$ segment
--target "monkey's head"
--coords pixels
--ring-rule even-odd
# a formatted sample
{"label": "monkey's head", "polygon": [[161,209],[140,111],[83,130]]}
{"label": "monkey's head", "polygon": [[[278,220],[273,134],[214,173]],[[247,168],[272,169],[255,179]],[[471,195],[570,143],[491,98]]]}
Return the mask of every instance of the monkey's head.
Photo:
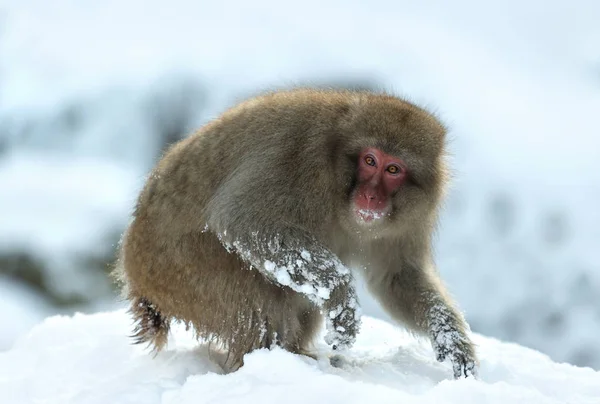
{"label": "monkey's head", "polygon": [[342,215],[342,223],[351,232],[376,238],[391,235],[398,235],[404,231],[422,228],[428,232],[435,223],[437,212],[447,175],[444,162],[445,136],[446,130],[436,118],[426,111],[412,104],[391,96],[361,94],[354,105],[350,107],[348,119],[342,122],[343,130],[346,134],[344,145],[344,156],[338,164],[347,185],[345,192],[346,207]]}

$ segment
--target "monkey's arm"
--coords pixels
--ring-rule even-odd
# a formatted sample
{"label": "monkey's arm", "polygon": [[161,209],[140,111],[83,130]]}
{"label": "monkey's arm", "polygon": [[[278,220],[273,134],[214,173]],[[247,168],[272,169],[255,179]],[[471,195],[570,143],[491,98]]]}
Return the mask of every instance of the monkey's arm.
{"label": "monkey's arm", "polygon": [[351,273],[341,262],[339,258],[307,233],[289,225],[261,225],[261,232],[251,231],[243,231],[236,229],[234,224],[230,223],[227,231],[217,232],[223,244],[230,252],[234,252],[272,281],[307,296],[310,300],[324,311],[328,331],[325,337],[327,343],[337,349],[349,348],[355,341],[360,324],[359,309]]}
{"label": "monkey's arm", "polygon": [[418,332],[429,336],[438,361],[443,361],[447,358],[451,360],[455,378],[471,375],[476,377],[477,360],[474,346],[467,333],[468,326],[460,312],[455,308],[439,279],[432,269],[423,268],[415,265],[405,264],[400,269],[389,272],[373,286],[382,303],[393,316],[414,330]]}

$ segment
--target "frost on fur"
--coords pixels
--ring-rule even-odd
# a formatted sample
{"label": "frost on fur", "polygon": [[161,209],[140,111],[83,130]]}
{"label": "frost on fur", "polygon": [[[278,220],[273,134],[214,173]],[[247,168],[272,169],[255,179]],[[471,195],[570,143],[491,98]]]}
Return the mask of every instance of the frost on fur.
{"label": "frost on fur", "polygon": [[237,253],[245,260],[258,268],[271,279],[282,285],[286,286],[297,292],[305,295],[318,306],[322,306],[324,302],[329,299],[333,290],[351,282],[351,275],[349,269],[344,266],[338,258],[326,249],[315,244],[310,247],[302,246],[298,243],[289,244],[289,240],[285,242],[277,236],[268,239],[260,238],[257,232],[253,233],[250,242],[246,242],[238,240],[228,241],[227,233],[223,232],[217,235],[228,251]]}
{"label": "frost on fur", "polygon": [[325,339],[327,343],[337,349],[349,348],[355,341],[360,324],[360,311],[351,273],[336,256],[313,240],[308,240],[305,245],[295,240],[283,240],[277,236],[268,239],[262,238],[257,233],[253,233],[249,241],[229,240],[225,231],[218,237],[228,251],[235,252],[258,269],[270,279],[299,293],[304,295],[322,310],[326,320],[327,332]]}

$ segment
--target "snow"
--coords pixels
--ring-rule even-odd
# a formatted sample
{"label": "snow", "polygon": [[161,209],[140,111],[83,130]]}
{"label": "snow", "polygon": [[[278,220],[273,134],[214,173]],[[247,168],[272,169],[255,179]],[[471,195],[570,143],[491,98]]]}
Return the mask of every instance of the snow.
{"label": "snow", "polygon": [[219,364],[220,353],[204,344],[197,344],[184,327],[174,327],[168,348],[153,358],[144,347],[132,344],[126,335],[130,332],[130,319],[124,310],[89,315],[57,316],[48,318],[19,340],[11,350],[0,354],[0,388],[3,404],[42,403],[147,403],[304,403],[308,402],[353,403],[375,402],[388,403],[456,403],[475,402],[498,403],[598,403],[600,399],[600,372],[552,362],[548,357],[530,349],[475,335],[481,358],[480,379],[453,380],[449,363],[438,363],[429,344],[390,324],[365,316],[362,330],[353,349],[346,352],[340,368],[331,366],[327,358],[329,352],[321,339],[317,345],[320,356],[319,360],[293,355],[278,348],[256,351],[245,357],[245,365],[235,373],[224,374]]}
{"label": "snow", "polygon": [[27,332],[50,314],[44,299],[29,290],[16,282],[0,277],[0,311],[3,315],[3,322],[11,326],[3,327],[0,333],[0,351],[10,348],[16,339]]}
{"label": "snow", "polygon": [[[436,241],[436,256],[442,276],[475,331],[536,347],[557,360],[600,367],[599,323],[600,269],[597,253],[600,239],[600,172],[597,168],[600,145],[600,50],[600,3],[594,0],[481,2],[474,0],[442,1],[375,0],[366,2],[304,0],[300,5],[271,0],[206,2],[142,0],[92,2],[23,0],[0,1],[0,253],[22,250],[43,261],[52,285],[59,293],[99,294],[108,292],[97,286],[100,280],[80,260],[112,246],[110,240],[125,228],[135,195],[173,128],[190,129],[212,118],[239,99],[262,89],[306,83],[363,83],[395,92],[436,111],[449,126],[453,182]],[[27,294],[10,295],[1,294],[6,307],[26,307]],[[386,318],[377,305],[362,297],[364,313]],[[26,329],[9,322],[2,334],[12,340]]]}

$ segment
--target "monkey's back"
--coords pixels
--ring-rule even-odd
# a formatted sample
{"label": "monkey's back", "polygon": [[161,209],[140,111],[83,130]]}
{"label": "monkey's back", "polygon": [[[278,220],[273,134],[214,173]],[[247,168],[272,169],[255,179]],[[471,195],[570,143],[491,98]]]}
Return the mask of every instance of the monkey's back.
{"label": "monkey's back", "polygon": [[255,214],[285,215],[313,231],[330,220],[332,199],[346,197],[342,193],[334,194],[337,179],[332,175],[338,157],[335,152],[340,137],[340,123],[352,100],[346,93],[306,90],[269,94],[249,100],[229,110],[194,134],[171,147],[156,166],[139,198],[134,217],[162,223],[155,231],[162,233],[167,237],[204,228],[208,220],[207,211],[218,212],[221,207],[212,203],[223,184],[238,188],[238,194],[243,195],[245,206],[240,206],[240,214],[251,211]]}

